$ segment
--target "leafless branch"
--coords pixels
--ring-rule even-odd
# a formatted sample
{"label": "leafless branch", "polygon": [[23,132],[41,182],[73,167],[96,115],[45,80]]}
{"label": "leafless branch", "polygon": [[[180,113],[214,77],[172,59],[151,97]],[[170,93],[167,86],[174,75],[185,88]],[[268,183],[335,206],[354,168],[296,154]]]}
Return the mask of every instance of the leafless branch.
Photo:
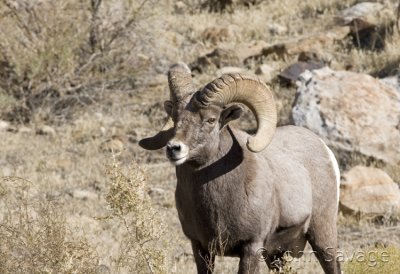
{"label": "leafless branch", "polygon": [[148,0],[143,0],[137,9],[133,14],[131,18],[122,26],[118,28],[114,32],[109,40],[105,45],[104,49],[109,49],[112,44],[123,32],[125,30],[130,27],[131,27],[132,24],[137,21],[137,17],[139,13],[142,9]]}

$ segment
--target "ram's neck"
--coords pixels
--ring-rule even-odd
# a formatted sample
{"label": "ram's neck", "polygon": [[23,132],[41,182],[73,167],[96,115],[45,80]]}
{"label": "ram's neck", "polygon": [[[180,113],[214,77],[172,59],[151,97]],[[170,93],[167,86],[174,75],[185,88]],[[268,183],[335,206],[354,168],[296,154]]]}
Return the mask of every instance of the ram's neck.
{"label": "ram's neck", "polygon": [[247,176],[245,173],[247,172],[243,166],[245,161],[246,162],[252,161],[251,156],[247,150],[243,146],[246,138],[244,133],[232,129],[227,127],[220,132],[220,143],[217,154],[208,161],[208,162],[200,166],[194,166],[189,164],[185,164],[177,167],[177,173],[178,181],[183,180],[189,180],[198,184],[204,184],[217,179],[222,180],[227,176],[230,177],[234,174]]}

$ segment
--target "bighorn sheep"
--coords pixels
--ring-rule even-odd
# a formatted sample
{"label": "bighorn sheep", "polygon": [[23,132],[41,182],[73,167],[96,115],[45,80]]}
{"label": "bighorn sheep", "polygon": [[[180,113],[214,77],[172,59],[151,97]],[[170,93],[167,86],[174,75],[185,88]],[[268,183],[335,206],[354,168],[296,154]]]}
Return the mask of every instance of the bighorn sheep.
{"label": "bighorn sheep", "polygon": [[[239,273],[258,273],[260,255],[270,268],[276,266],[273,262],[288,251],[294,256],[301,256],[306,242],[310,243],[325,273],[340,274],[340,266],[336,259],[337,237],[336,223],[338,204],[339,169],[333,154],[321,139],[307,129],[293,126],[276,127],[277,116],[273,95],[266,85],[251,75],[227,74],[213,81],[199,91],[195,89],[189,68],[183,62],[170,67],[168,76],[171,99],[163,104],[169,117],[165,125],[156,136],[140,140],[140,144],[144,149],[154,150],[166,146],[167,157],[176,167],[177,186],[175,195],[178,214],[184,233],[191,241],[198,273],[212,273],[215,254],[240,257]],[[240,117],[243,110],[242,105],[233,103],[242,103],[252,111],[257,121],[258,127],[254,137],[227,124]],[[215,242],[223,244],[214,245],[214,251],[209,249]]]}

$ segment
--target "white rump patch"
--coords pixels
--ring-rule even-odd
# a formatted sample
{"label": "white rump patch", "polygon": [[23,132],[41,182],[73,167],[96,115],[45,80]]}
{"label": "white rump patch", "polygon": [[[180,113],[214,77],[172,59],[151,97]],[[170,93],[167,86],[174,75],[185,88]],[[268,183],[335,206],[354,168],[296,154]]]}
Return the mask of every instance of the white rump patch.
{"label": "white rump patch", "polygon": [[332,151],[325,143],[321,138],[320,140],[324,145],[328,152],[330,160],[334,169],[335,174],[336,178],[337,188],[337,202],[339,205],[340,187],[340,172],[339,168],[338,163],[333,152]]}

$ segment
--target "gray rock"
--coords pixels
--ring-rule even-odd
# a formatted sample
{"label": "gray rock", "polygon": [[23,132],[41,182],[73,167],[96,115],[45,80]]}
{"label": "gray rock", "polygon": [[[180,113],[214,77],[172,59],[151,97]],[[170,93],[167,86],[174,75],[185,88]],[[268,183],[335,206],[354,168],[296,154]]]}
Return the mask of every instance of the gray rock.
{"label": "gray rock", "polygon": [[45,135],[54,137],[56,134],[56,132],[54,128],[50,126],[46,125],[42,126],[36,129],[36,134],[39,135]]}
{"label": "gray rock", "polygon": [[318,134],[326,143],[338,151],[351,152],[357,151],[363,155],[377,159],[391,165],[400,165],[400,93],[392,87],[384,84],[371,76],[347,71],[334,71],[326,67],[322,69],[313,71],[311,76],[301,77],[294,106],[292,110],[292,118],[295,125],[306,127]]}
{"label": "gray rock", "polygon": [[341,183],[340,204],[341,210],[346,213],[355,213],[360,212],[364,214],[377,215],[385,215],[397,214],[400,209],[400,190],[397,184],[383,171],[376,168],[360,166],[356,166],[349,171],[343,174],[343,178]]}
{"label": "gray rock", "polygon": [[3,131],[7,131],[10,126],[10,123],[6,121],[0,120],[0,132]]}
{"label": "gray rock", "polygon": [[385,38],[387,34],[387,30],[391,28],[395,20],[392,8],[386,2],[385,4],[369,2],[362,2],[341,11],[335,19],[338,24],[350,26],[351,30],[351,35],[353,39],[353,43],[355,46],[372,50],[382,50],[385,46]]}
{"label": "gray rock", "polygon": [[316,69],[320,69],[326,65],[322,62],[310,61],[306,62],[300,61],[289,66],[282,71],[279,75],[280,78],[285,81],[289,82],[293,81],[297,81],[300,75],[307,70],[311,71]]}
{"label": "gray rock", "polygon": [[380,79],[381,82],[387,85],[391,86],[397,90],[400,94],[400,72],[399,74],[394,76],[390,76],[385,78]]}
{"label": "gray rock", "polygon": [[336,18],[337,23],[342,24],[347,24],[351,23],[354,19],[361,18],[365,18],[369,17],[374,14],[375,14],[384,9],[384,5],[380,3],[368,2],[362,2],[350,7],[340,11]]}

